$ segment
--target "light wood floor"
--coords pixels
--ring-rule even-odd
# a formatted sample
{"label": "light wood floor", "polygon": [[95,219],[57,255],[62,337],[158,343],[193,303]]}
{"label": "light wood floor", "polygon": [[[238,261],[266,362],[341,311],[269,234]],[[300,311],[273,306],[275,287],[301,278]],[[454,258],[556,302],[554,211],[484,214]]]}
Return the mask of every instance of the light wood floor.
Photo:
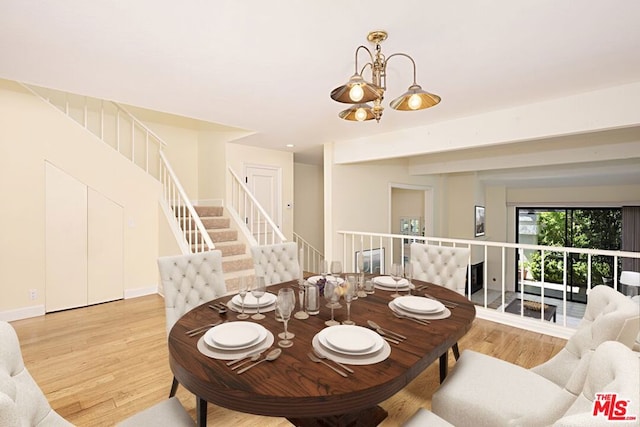
{"label": "light wood floor", "polygon": [[[161,296],[153,295],[50,314],[40,317],[12,322],[20,339],[25,364],[46,395],[53,408],[76,426],[109,426],[167,397],[172,377],[167,360],[164,304]],[[472,349],[528,368],[547,360],[564,346],[564,340],[477,319],[471,330],[459,343],[461,351]],[[381,404],[389,412],[389,416],[380,426],[399,426],[420,406],[430,408],[432,395],[438,386],[438,368],[436,362],[398,394]],[[285,419],[262,417],[239,413],[209,405],[208,424],[219,426],[255,426],[270,427],[291,425]],[[195,420],[195,398],[181,386],[178,392],[179,399]],[[450,355],[450,367],[456,364]]]}

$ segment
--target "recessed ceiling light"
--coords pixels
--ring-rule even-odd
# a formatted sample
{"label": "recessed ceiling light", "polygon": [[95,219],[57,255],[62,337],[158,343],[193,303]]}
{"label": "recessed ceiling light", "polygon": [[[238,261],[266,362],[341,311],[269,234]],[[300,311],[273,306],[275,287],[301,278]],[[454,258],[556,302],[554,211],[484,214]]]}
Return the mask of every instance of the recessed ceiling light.
{"label": "recessed ceiling light", "polygon": [[294,144],[286,144],[286,147],[291,148],[295,147],[294,146]]}

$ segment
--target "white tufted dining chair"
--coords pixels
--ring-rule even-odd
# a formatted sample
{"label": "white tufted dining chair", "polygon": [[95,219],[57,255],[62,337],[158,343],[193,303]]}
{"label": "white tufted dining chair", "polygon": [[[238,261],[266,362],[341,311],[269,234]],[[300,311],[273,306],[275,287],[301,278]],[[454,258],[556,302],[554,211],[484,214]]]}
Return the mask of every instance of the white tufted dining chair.
{"label": "white tufted dining chair", "polygon": [[596,348],[605,341],[618,341],[630,349],[640,328],[640,313],[636,304],[624,295],[605,285],[593,287],[589,294],[585,314],[576,331],[562,350],[548,361],[531,369],[526,369],[499,359],[469,350],[463,353],[451,373],[432,397],[432,409],[434,413],[458,427],[473,426],[550,425],[567,411],[584,386],[590,362]]}
{"label": "white tufted dining chair", "polygon": [[[167,336],[177,320],[190,310],[206,302],[221,296],[227,292],[222,268],[222,256],[219,250],[211,251],[193,254],[160,257],[157,261],[164,293]],[[175,396],[178,383],[174,376],[169,397]]]}
{"label": "white tufted dining chair", "polygon": [[[32,377],[24,364],[17,334],[11,325],[4,321],[0,321],[0,426],[5,427],[68,427],[73,425],[66,420],[51,408],[44,394]],[[137,414],[117,425],[124,427],[143,426],[192,427],[196,425],[176,397],[161,402]]]}
{"label": "white tufted dining chair", "polygon": [[300,275],[300,268],[298,260],[298,247],[296,242],[287,242],[278,244],[254,246],[251,249],[256,276],[264,276],[266,285],[276,284],[291,280],[298,279]]}
{"label": "white tufted dining chair", "polygon": [[[464,295],[470,252],[470,248],[464,248],[430,245],[413,242],[410,247],[410,260],[413,270],[413,278],[445,287]],[[446,376],[448,359],[448,349],[440,358],[440,382],[442,382]],[[460,355],[457,341],[452,347],[453,354],[457,361]]]}

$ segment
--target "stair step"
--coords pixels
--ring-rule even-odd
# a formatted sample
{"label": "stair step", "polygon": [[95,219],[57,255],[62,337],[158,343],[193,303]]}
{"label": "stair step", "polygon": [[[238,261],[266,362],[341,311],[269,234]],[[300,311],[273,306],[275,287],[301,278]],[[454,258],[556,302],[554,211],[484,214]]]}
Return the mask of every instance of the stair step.
{"label": "stair step", "polygon": [[216,243],[221,242],[236,241],[238,237],[238,233],[237,230],[229,228],[230,229],[215,229],[207,230],[213,242]]}
{"label": "stair step", "polygon": [[255,269],[250,269],[248,270],[240,270],[232,272],[225,273],[225,283],[228,294],[234,294],[238,291],[239,285],[240,277],[244,277],[248,280],[252,280],[255,276]]}
{"label": "stair step", "polygon": [[230,272],[253,269],[253,260],[251,256],[245,255],[234,255],[232,256],[228,256],[223,258],[222,263],[222,268],[224,273]]}
{"label": "stair step", "polygon": [[218,217],[223,215],[223,207],[219,206],[194,206],[195,209],[198,214],[201,218],[204,217]]}
{"label": "stair step", "polygon": [[225,257],[235,255],[239,255],[246,254],[246,245],[242,243],[235,241],[228,242],[220,242],[215,245],[215,249],[222,251],[222,256]]}
{"label": "stair step", "polygon": [[[200,217],[200,219],[206,229],[226,229],[230,228],[230,219],[227,217],[217,216],[219,217]],[[195,221],[192,220],[192,228],[195,228]]]}

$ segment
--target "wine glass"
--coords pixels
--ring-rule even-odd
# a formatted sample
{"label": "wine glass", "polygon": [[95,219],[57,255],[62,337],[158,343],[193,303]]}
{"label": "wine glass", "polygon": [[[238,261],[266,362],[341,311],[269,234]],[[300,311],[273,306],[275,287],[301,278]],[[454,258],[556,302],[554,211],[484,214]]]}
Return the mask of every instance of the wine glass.
{"label": "wine glass", "polygon": [[278,342],[278,346],[285,348],[293,346],[291,339],[295,337],[294,333],[288,332],[288,322],[291,316],[291,314],[295,306],[295,295],[293,289],[289,288],[283,288],[278,291],[276,303],[276,309],[280,312],[284,325],[284,332],[277,335],[282,339]]}
{"label": "wine glass", "polygon": [[324,288],[324,297],[328,302],[327,307],[331,308],[331,319],[326,321],[325,320],[325,325],[330,326],[338,325],[341,324],[334,319],[334,309],[341,307],[337,302],[339,298],[339,293],[338,286],[335,282],[331,281],[327,281]]}
{"label": "wine glass", "polygon": [[347,279],[344,284],[344,298],[346,303],[347,311],[347,320],[341,322],[345,325],[355,325],[355,322],[350,319],[350,307],[356,293],[356,282],[352,279],[356,279],[354,275],[347,275]]}
{"label": "wine glass", "polygon": [[329,262],[326,260],[322,260],[320,266],[320,275],[323,277],[321,278],[326,280],[326,277],[329,273]]}
{"label": "wine glass", "polygon": [[364,291],[365,275],[365,262],[364,255],[361,250],[357,255],[357,268],[359,275],[358,279],[357,294],[356,292],[357,297],[366,297],[367,293]]}
{"label": "wine glass", "polygon": [[261,320],[266,317],[260,313],[260,298],[265,294],[266,290],[266,286],[265,282],[264,277],[258,275],[255,279],[254,284],[251,289],[252,296],[256,298],[257,302],[257,313],[251,316],[252,319],[257,320]]}
{"label": "wine glass", "polygon": [[402,279],[403,275],[403,268],[402,264],[398,263],[393,263],[391,267],[391,269],[390,273],[391,277],[395,282],[396,286],[395,287],[395,291],[391,296],[391,297],[396,298],[401,296],[398,291],[399,281]]}
{"label": "wine glass", "polygon": [[404,275],[408,282],[408,295],[411,295],[411,291],[413,286],[412,282],[413,274],[413,267],[412,263],[409,263],[404,266]]}
{"label": "wine glass", "polygon": [[340,261],[333,261],[331,262],[330,271],[332,276],[336,278],[336,281],[340,281],[338,279],[342,273],[342,262]]}
{"label": "wine glass", "polygon": [[248,287],[247,278],[242,275],[239,279],[239,283],[238,294],[241,300],[241,314],[237,315],[237,319],[243,320],[249,318],[249,315],[244,312],[245,307],[244,303],[246,295],[247,295],[249,286]]}

